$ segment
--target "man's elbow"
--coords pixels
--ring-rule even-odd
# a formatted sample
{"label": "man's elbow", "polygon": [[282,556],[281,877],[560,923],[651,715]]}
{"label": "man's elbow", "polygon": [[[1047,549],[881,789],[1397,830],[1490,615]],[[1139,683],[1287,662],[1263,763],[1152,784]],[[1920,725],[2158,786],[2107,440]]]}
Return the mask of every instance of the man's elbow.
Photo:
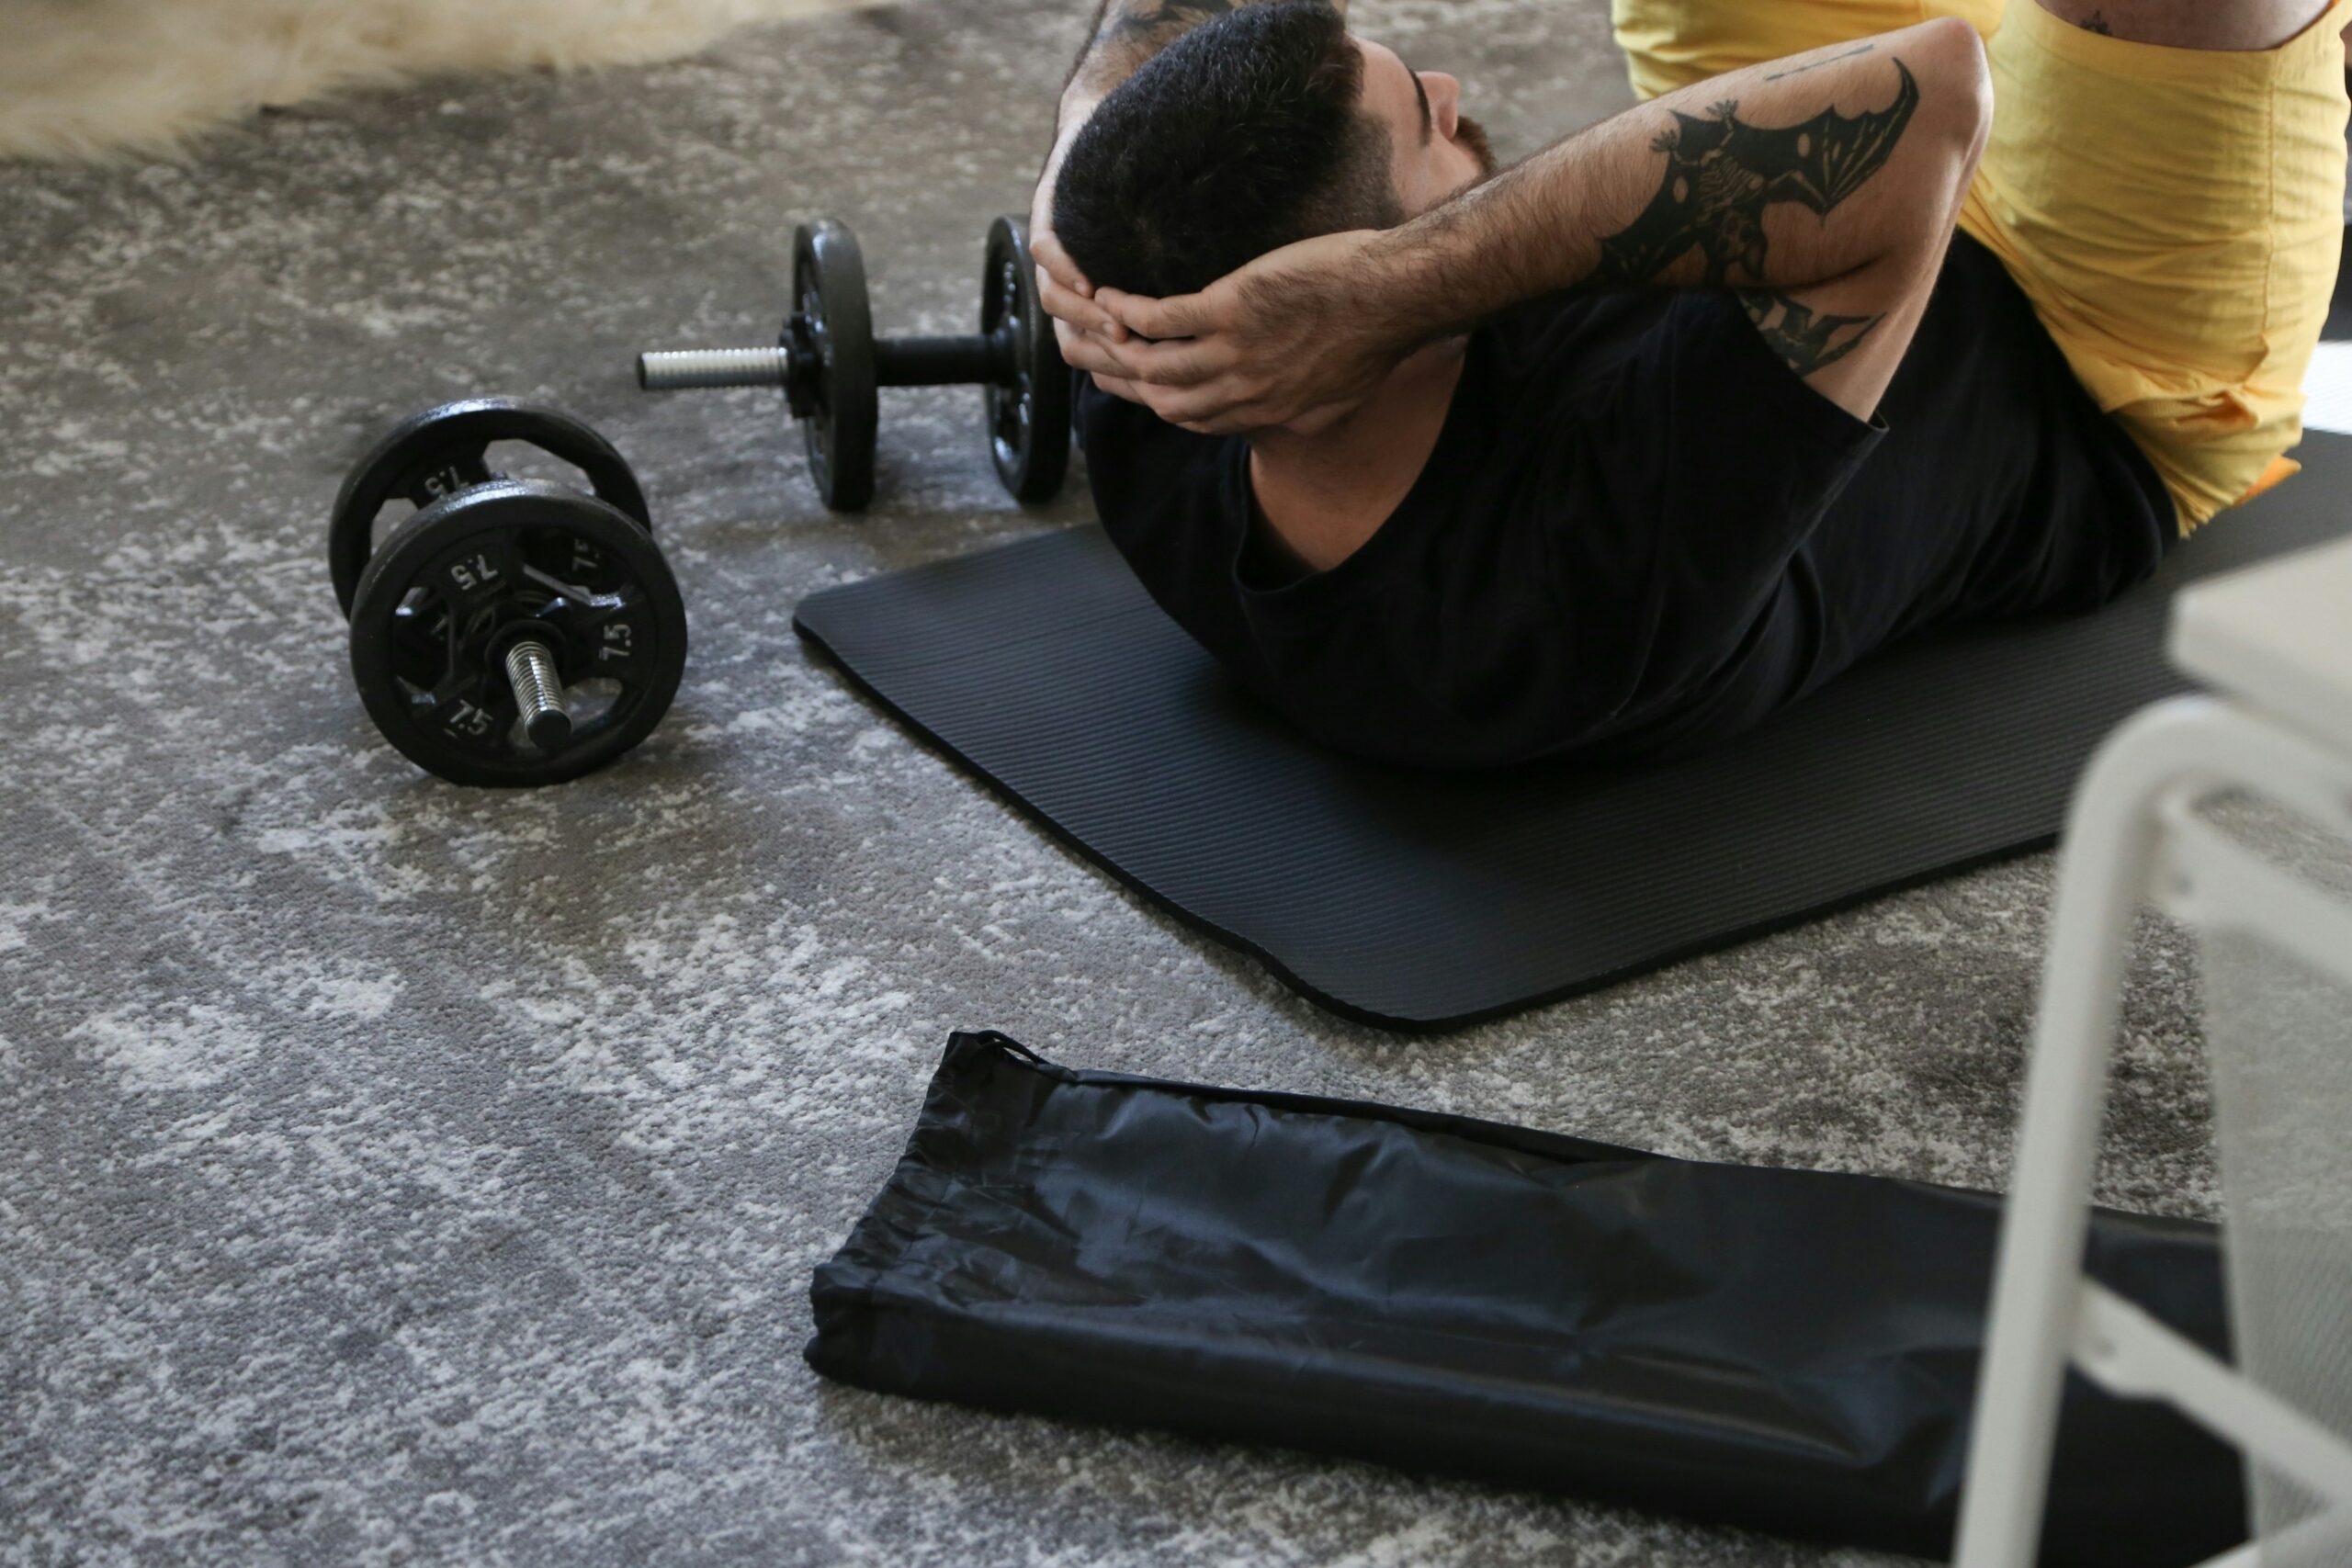
{"label": "man's elbow", "polygon": [[1915,119],[1916,129],[1936,139],[1952,171],[1955,206],[1968,186],[1990,136],[1995,107],[1993,85],[1984,40],[1973,26],[1956,17],[1940,17],[1905,30],[1896,51],[1919,80],[1920,102]]}

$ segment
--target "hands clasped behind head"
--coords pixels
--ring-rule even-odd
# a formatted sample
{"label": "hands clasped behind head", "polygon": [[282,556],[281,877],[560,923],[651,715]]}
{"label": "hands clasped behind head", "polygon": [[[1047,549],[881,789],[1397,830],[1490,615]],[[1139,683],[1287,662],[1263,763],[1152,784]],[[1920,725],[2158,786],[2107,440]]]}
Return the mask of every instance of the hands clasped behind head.
{"label": "hands clasped behind head", "polygon": [[1070,267],[1045,303],[1061,322],[1060,340],[1069,363],[1095,376],[1103,389],[1141,403],[1170,423],[1204,434],[1238,434],[1283,426],[1304,431],[1323,426],[1363,401],[1402,357],[1382,316],[1371,249],[1378,231],[1352,231],[1314,237],[1268,253],[1195,294],[1160,300],[1110,288],[1081,290],[1085,281]]}

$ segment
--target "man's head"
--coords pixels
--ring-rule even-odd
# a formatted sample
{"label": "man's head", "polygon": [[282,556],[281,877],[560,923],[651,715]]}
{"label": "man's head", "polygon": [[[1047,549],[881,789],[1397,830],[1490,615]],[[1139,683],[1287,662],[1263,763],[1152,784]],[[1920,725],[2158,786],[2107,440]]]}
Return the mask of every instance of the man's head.
{"label": "man's head", "polygon": [[1415,73],[1384,46],[1350,37],[1339,14],[1322,0],[1274,0],[1245,6],[1192,29],[1149,60],[1098,107],[1069,149],[1057,178],[1052,223],[1062,246],[1092,283],[1156,297],[1193,292],[1270,250],[1316,234],[1401,223],[1494,170],[1482,130],[1458,114],[1459,83],[1442,73]]}

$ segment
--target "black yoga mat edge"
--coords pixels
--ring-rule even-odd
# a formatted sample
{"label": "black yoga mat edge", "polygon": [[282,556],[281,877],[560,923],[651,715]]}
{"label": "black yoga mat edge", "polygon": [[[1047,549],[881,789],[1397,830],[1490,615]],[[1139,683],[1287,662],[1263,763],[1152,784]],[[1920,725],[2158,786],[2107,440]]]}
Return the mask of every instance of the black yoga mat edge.
{"label": "black yoga mat edge", "polygon": [[796,615],[793,625],[797,633],[860,693],[958,771],[979,781],[1046,831],[1049,838],[1178,922],[1257,962],[1293,991],[1352,1021],[1397,1032],[1438,1032],[1541,1003],[1506,1004],[1473,1018],[1424,1022],[1394,1020],[1353,1006],[1306,983],[1258,943],[1189,909],[1130,874],[1001,778],[958,750],[858,672]]}
{"label": "black yoga mat edge", "polygon": [[1002,779],[948,741],[859,672],[796,614],[793,629],[856,690],[957,770],[979,781],[1045,830],[1047,836],[1177,922],[1254,960],[1290,990],[1349,1021],[1396,1033],[1430,1035],[1448,1033],[1577,997],[1690,959],[1729,949],[1905,891],[2046,850],[2058,842],[2055,831],[1857,890],[1796,910],[1700,938],[1555,988],[1468,1012],[1430,1019],[1406,1018],[1365,1010],[1309,983],[1246,935],[1208,919],[1132,875]]}

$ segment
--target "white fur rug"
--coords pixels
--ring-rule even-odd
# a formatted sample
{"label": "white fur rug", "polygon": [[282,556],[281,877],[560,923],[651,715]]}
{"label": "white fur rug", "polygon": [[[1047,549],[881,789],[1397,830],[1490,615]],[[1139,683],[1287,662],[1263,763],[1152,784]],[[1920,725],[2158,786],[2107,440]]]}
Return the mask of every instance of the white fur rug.
{"label": "white fur rug", "polygon": [[198,133],[269,105],[288,105],[355,86],[388,85],[424,75],[536,68],[564,69],[647,61],[690,53],[744,22],[852,7],[864,0],[0,0],[0,158],[73,160],[175,150]]}

